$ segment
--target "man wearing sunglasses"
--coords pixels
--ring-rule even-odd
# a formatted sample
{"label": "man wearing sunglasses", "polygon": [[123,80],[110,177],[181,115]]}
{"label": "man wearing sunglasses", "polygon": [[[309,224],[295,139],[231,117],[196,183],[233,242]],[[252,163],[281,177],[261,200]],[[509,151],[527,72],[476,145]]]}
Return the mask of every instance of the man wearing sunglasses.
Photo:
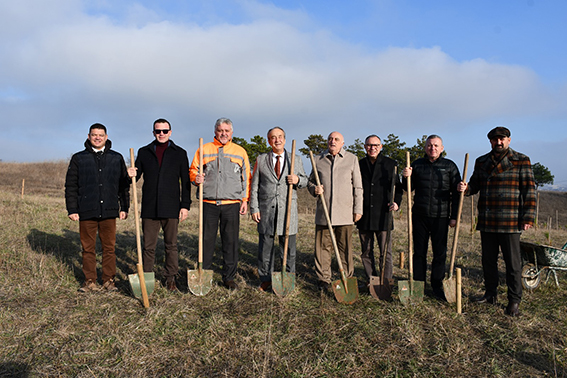
{"label": "man wearing sunglasses", "polygon": [[128,168],[128,174],[138,180],[143,176],[144,180],[142,191],[142,205],[141,214],[144,244],[143,253],[143,266],[145,272],[152,272],[155,260],[155,252],[159,231],[163,229],[165,250],[165,257],[164,276],[167,289],[171,291],[177,291],[175,279],[178,272],[178,257],[177,242],[178,224],[187,218],[191,202],[188,170],[189,166],[187,154],[185,150],[175,144],[170,138],[172,132],[170,123],[164,119],[157,119],[153,125],[153,132],[155,140],[146,146],[139,149],[135,164],[137,168]]}

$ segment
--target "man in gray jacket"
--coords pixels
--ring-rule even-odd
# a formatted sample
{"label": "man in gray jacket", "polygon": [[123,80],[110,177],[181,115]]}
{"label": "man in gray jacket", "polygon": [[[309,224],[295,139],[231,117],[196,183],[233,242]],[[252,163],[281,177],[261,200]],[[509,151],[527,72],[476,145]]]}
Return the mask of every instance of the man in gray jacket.
{"label": "man in gray jacket", "polygon": [[[328,137],[328,149],[315,158],[317,171],[322,185],[317,187],[313,171],[309,177],[308,188],[311,194],[315,197],[322,193],[326,202],[337,243],[342,263],[347,277],[352,277],[354,270],[352,247],[352,237],[353,225],[362,217],[363,201],[363,194],[361,174],[357,157],[344,149],[344,138],[339,132],[332,132]],[[315,265],[316,274],[319,280],[319,287],[324,290],[330,291],[331,276],[331,260],[334,253],[331,237],[321,202],[320,196],[317,202],[316,218]]]}
{"label": "man in gray jacket", "polygon": [[287,207],[287,199],[288,185],[293,185],[293,191],[290,217],[288,247],[288,255],[286,271],[295,273],[296,237],[298,227],[297,204],[297,189],[307,187],[307,178],[300,158],[295,160],[294,172],[291,172],[291,162],[290,155],[285,149],[285,131],[279,127],[274,127],[267,132],[268,142],[272,148],[272,151],[258,156],[254,169],[251,186],[250,201],[250,209],[252,218],[258,225],[259,238],[258,253],[258,272],[262,282],[259,289],[266,292],[271,286],[271,274],[274,269],[274,240],[277,235],[279,241],[280,255],[283,259],[283,248],[285,240],[285,215]]}

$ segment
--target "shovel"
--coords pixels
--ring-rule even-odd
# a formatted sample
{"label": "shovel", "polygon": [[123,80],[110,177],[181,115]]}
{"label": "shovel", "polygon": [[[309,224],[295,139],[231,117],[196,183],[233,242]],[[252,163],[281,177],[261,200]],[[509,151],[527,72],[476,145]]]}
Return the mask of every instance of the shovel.
{"label": "shovel", "polygon": [[[295,284],[295,274],[286,271],[287,258],[289,238],[289,227],[291,214],[291,210],[293,190],[293,184],[289,184],[287,198],[285,230],[284,252],[281,273],[273,272],[272,275],[272,289],[276,295],[283,297],[289,294],[294,290]],[[292,140],[292,149],[290,170],[291,174],[294,174],[295,155],[295,140]]]}
{"label": "shovel", "polygon": [[[385,279],[385,274],[386,258],[391,236],[391,229],[393,218],[392,212],[389,210],[387,220],[387,232],[384,251],[381,263],[381,277],[371,276],[370,279],[370,283],[369,290],[371,295],[375,298],[381,300],[391,300],[392,286],[389,279]],[[391,196],[389,204],[394,202],[395,181],[397,173],[397,166],[396,166],[392,177],[391,190]]]}
{"label": "shovel", "polygon": [[[341,279],[332,283],[333,291],[338,302],[342,303],[351,304],[355,302],[358,298],[359,294],[357,281],[355,277],[347,278],[344,271],[337,244],[331,221],[324,196],[324,194],[319,194],[326,220],[339,268]],[[315,161],[312,153],[310,150],[310,157],[316,182],[317,186],[321,185]]]}
{"label": "shovel", "polygon": [[[154,291],[155,285],[155,277],[153,272],[148,272],[144,273],[143,269],[141,241],[140,234],[140,220],[139,216],[137,194],[136,177],[132,177],[133,198],[135,214],[134,214],[136,229],[137,252],[138,258],[137,269],[138,273],[128,275],[129,282],[134,296],[139,299],[141,299],[145,308],[149,308],[149,301],[148,296]],[[135,167],[134,152],[133,148],[130,148],[130,153],[131,167]]]}
{"label": "shovel", "polygon": [[[448,303],[452,303],[456,302],[457,298],[456,299],[457,283],[455,277],[453,277],[453,272],[457,246],[458,242],[459,230],[461,219],[462,210],[464,198],[464,192],[460,192],[460,196],[457,216],[452,248],[451,256],[450,267],[447,278],[443,282],[443,288],[446,299]],[[464,168],[463,173],[463,182],[465,182],[467,173],[468,163],[468,152],[465,156]]]}
{"label": "shovel", "polygon": [[[198,261],[196,270],[187,270],[188,282],[188,288],[195,296],[202,296],[206,294],[211,290],[213,277],[213,270],[203,270],[203,189],[203,183],[199,187],[199,230],[198,253]],[[199,173],[203,174],[203,139],[199,138]]]}
{"label": "shovel", "polygon": [[[398,281],[398,285],[399,299],[403,304],[414,303],[422,301],[424,294],[424,281],[413,281],[413,240],[412,217],[412,208],[411,185],[411,176],[407,176],[407,188],[408,202],[407,206],[408,226],[408,265],[409,281]],[[407,167],[410,167],[410,154],[408,150],[406,153]]]}

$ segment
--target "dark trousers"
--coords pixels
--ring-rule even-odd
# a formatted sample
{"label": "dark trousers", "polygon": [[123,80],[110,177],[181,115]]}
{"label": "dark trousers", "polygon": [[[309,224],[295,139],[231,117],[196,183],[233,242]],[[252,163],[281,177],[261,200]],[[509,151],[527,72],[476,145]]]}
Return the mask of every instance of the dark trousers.
{"label": "dark trousers", "polygon": [[361,258],[367,276],[370,280],[370,276],[378,276],[376,269],[376,264],[374,252],[374,241],[376,236],[380,253],[379,261],[381,266],[385,252],[386,254],[384,277],[386,279],[391,279],[393,275],[392,248],[392,242],[391,237],[386,249],[387,231],[369,231],[359,230],[359,234],[361,245]]}
{"label": "dark trousers", "polygon": [[[275,253],[274,249],[274,240],[276,236],[263,234],[259,234],[258,257],[258,273],[262,282],[271,281],[271,275],[274,270]],[[286,266],[286,272],[295,273],[296,241],[296,234],[292,235],[289,235],[288,244],[288,250]],[[283,259],[285,240],[285,236],[281,235],[277,237],[279,242],[279,254],[283,264]]]}
{"label": "dark trousers", "polygon": [[97,230],[101,242],[102,250],[102,281],[105,282],[115,277],[116,271],[115,241],[116,239],[116,218],[111,218],[102,220],[82,220],[79,222],[80,234],[80,238],[83,250],[82,254],[83,260],[83,271],[86,280],[97,281],[96,262],[96,240]]}
{"label": "dark trousers", "polygon": [[168,280],[174,279],[178,272],[178,260],[177,237],[179,220],[175,218],[169,219],[158,219],[142,218],[142,225],[144,242],[143,255],[143,262],[144,272],[152,272],[154,267],[156,246],[160,229],[163,229],[165,250],[164,277]]}
{"label": "dark trousers", "polygon": [[427,255],[429,240],[431,237],[431,242],[433,254],[431,273],[431,287],[434,289],[441,289],[443,280],[445,276],[449,218],[427,217],[413,215],[412,214],[414,247],[413,262],[413,271],[415,280],[422,281],[426,281],[427,259]]}
{"label": "dark trousers", "polygon": [[237,266],[239,255],[239,225],[240,217],[239,213],[240,207],[239,203],[223,205],[219,205],[208,203],[203,203],[203,269],[211,269],[213,258],[217,234],[220,226],[220,233],[222,244],[223,263],[222,276],[223,281],[234,280],[237,270]]}
{"label": "dark trousers", "polygon": [[520,249],[520,233],[499,233],[481,232],[482,258],[482,262],[485,284],[486,293],[492,295],[497,295],[498,279],[498,260],[499,250],[502,250],[502,252],[506,267],[506,281],[508,289],[507,295],[510,302],[520,303],[522,296],[521,269],[522,263]]}

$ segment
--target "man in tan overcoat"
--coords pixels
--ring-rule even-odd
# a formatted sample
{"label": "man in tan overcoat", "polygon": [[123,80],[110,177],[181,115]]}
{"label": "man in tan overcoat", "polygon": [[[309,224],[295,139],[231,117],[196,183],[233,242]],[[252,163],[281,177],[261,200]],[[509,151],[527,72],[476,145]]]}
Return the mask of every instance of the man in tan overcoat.
{"label": "man in tan overcoat", "polygon": [[[357,157],[344,149],[344,138],[339,132],[332,132],[328,137],[328,149],[319,155],[315,157],[317,171],[321,182],[321,186],[316,185],[313,171],[309,177],[308,189],[313,196],[323,195],[328,208],[334,234],[336,239],[340,257],[347,277],[352,277],[354,270],[352,243],[352,235],[354,223],[361,219],[363,206],[363,194],[361,174]],[[331,260],[334,253],[332,242],[320,197],[317,202],[316,218],[315,255],[315,267],[320,289],[330,291],[330,285],[332,276],[331,269]]]}

